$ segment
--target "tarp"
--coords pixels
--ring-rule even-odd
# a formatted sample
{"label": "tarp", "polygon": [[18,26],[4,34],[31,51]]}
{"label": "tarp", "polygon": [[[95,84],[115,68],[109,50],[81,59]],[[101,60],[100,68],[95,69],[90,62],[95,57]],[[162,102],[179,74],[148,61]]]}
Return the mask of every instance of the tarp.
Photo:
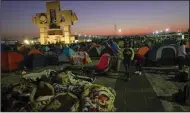
{"label": "tarp", "polygon": [[45,56],[41,54],[30,54],[32,55],[28,55],[25,60],[25,64],[27,68],[31,69],[35,69],[40,68],[46,65],[46,61],[45,63],[46,59]]}
{"label": "tarp", "polygon": [[74,55],[75,53],[73,49],[69,48],[64,48],[63,52],[66,56],[70,56],[69,57]]}
{"label": "tarp", "polygon": [[91,57],[99,57],[100,55],[100,51],[97,47],[93,46],[88,50],[88,55]]}
{"label": "tarp", "polygon": [[149,48],[147,47],[142,47],[138,49],[136,53],[137,54],[143,56],[148,52]]}
{"label": "tarp", "polygon": [[20,62],[24,59],[23,55],[20,54],[16,52],[1,52],[1,70],[4,71],[14,71],[19,69],[20,67]]}
{"label": "tarp", "polygon": [[28,55],[35,54],[43,54],[37,49],[33,49],[29,51],[31,52],[28,53]]}

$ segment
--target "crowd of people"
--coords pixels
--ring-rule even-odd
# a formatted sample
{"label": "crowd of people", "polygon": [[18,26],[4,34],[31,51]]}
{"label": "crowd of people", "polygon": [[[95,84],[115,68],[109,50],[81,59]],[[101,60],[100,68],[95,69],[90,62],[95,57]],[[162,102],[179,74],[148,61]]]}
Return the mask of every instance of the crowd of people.
{"label": "crowd of people", "polygon": [[[160,64],[162,58],[166,59],[165,62],[169,59],[175,58],[176,63],[171,66],[179,65],[178,66],[179,73],[185,73],[187,76],[185,79],[188,80],[188,75],[185,69],[188,64],[186,63],[186,59],[189,59],[189,44],[186,37],[184,40],[179,37],[166,36],[162,37],[142,36],[133,36],[135,37],[112,38],[109,37],[101,39],[92,39],[92,42],[85,42],[68,44],[60,43],[44,45],[37,44],[27,45],[16,43],[18,44],[12,45],[2,45],[1,51],[15,51],[19,52],[24,56],[24,60],[21,61],[18,68],[21,74],[26,74],[27,68],[25,59],[30,55],[29,51],[34,49],[40,51],[40,54],[45,54],[48,52],[54,52],[56,57],[63,53],[67,56],[69,60],[74,59],[72,54],[82,51],[85,51],[91,58],[90,52],[91,48],[95,48],[95,50],[100,51],[98,58],[100,58],[98,67],[100,63],[101,70],[97,70],[98,73],[101,72],[104,72],[105,69],[112,70],[113,73],[120,73],[120,67],[122,62],[125,69],[124,77],[127,81],[131,79],[134,74],[138,75],[142,75],[142,67],[149,65],[151,58],[150,59],[152,52],[156,57],[160,50],[162,53],[159,60],[158,58],[154,64],[150,66],[157,66],[157,64]],[[171,58],[171,53],[164,54],[163,50],[164,48],[174,50],[174,54]],[[131,72],[132,67],[136,68],[136,72]],[[53,57],[45,61],[51,61]],[[114,108],[112,105],[113,101],[111,105],[114,112]],[[164,57],[168,54],[170,57]],[[54,65],[60,65],[59,63],[57,64]],[[56,87],[60,85],[56,85],[55,89]],[[65,90],[70,90],[69,88]],[[112,97],[115,98],[115,95]],[[110,57],[110,61],[108,57]]]}

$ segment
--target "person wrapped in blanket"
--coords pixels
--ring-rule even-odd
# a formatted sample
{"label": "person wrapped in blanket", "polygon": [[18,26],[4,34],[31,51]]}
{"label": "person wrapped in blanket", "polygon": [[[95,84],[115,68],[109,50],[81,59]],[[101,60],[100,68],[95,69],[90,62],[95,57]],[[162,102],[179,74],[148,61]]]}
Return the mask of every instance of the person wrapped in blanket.
{"label": "person wrapped in blanket", "polygon": [[83,101],[82,108],[82,112],[112,112],[116,111],[116,107],[115,109],[114,104],[116,93],[113,89],[104,87],[99,85],[93,84],[90,86],[86,86],[85,89],[84,93],[82,95]]}
{"label": "person wrapped in blanket", "polygon": [[[44,71],[37,75],[33,74],[29,74],[24,76],[23,80],[25,80],[25,84],[21,84],[17,85],[10,89],[12,90],[10,95],[3,93],[4,97],[6,97],[9,99],[4,99],[3,103],[4,111],[28,111],[39,112],[43,111],[48,112],[60,112],[60,111],[64,112],[73,111],[71,112],[85,111],[84,109],[88,106],[88,112],[89,111],[113,111],[115,110],[114,105],[115,96],[115,92],[113,89],[104,87],[102,86],[94,85],[91,83],[83,80],[79,80],[75,79],[73,74],[71,72],[56,74],[50,73],[51,69],[47,72]],[[98,102],[94,102],[94,99],[97,95],[99,100]],[[92,102],[94,106],[89,106],[85,103],[90,103],[88,102]],[[87,98],[91,100],[86,101]],[[4,92],[8,92],[6,91],[4,90]]]}

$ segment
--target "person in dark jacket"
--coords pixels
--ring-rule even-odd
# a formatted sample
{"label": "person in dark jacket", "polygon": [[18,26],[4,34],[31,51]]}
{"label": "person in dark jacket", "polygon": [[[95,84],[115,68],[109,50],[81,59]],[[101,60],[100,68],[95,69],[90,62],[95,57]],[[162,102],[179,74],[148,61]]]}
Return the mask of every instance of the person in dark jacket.
{"label": "person in dark jacket", "polygon": [[134,58],[134,51],[130,44],[129,43],[129,47],[128,45],[123,52],[123,56],[124,58],[123,62],[126,72],[126,76],[129,81],[131,78],[131,73],[130,75],[129,70],[132,64],[132,62]]}

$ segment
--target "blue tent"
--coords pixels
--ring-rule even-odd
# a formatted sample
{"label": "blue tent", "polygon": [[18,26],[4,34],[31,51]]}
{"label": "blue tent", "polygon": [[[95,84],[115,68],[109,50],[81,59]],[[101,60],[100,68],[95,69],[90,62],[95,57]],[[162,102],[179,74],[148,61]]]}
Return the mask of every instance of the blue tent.
{"label": "blue tent", "polygon": [[76,53],[70,48],[64,48],[63,53],[67,56],[72,56]]}
{"label": "blue tent", "polygon": [[111,47],[115,53],[118,53],[119,47],[116,42],[113,42],[111,45]]}

